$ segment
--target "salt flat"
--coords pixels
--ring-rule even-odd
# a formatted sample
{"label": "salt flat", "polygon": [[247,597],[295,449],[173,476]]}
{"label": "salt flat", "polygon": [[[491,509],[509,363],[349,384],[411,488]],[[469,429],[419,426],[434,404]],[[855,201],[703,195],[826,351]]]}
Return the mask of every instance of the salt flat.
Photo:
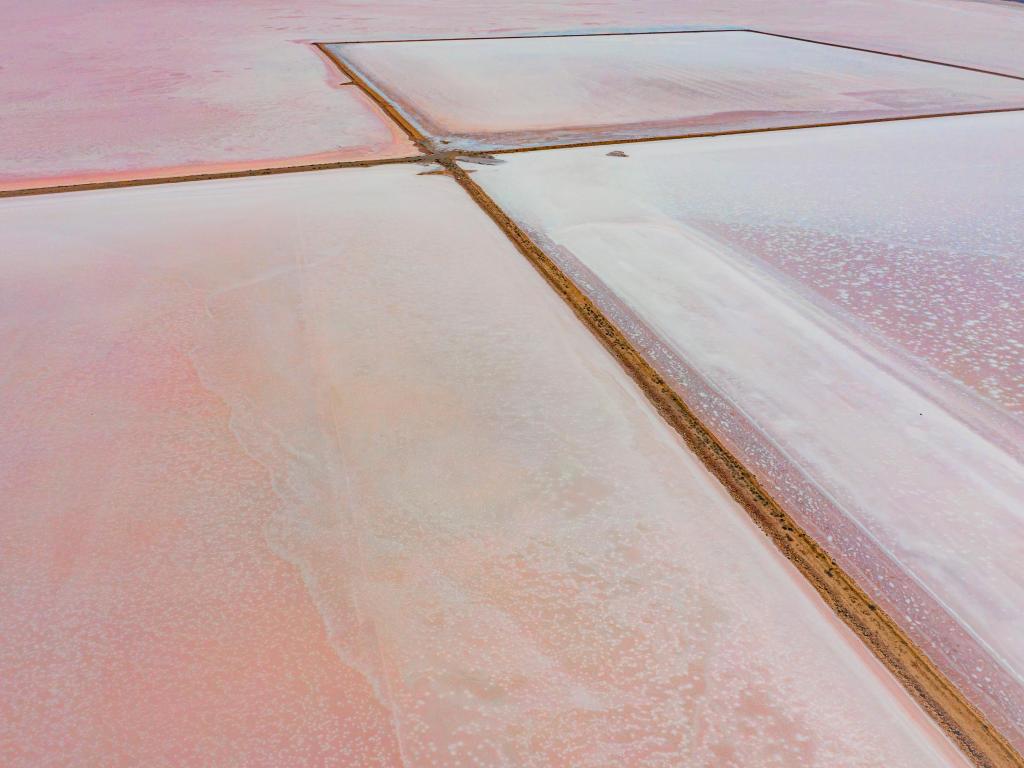
{"label": "salt flat", "polygon": [[815,4],[785,0],[710,2],[703,0],[609,0],[589,4],[445,1],[428,3],[309,0],[271,3],[225,2],[199,4],[177,0],[111,3],[106,0],[42,0],[33,3],[2,1],[4,66],[0,80],[0,190],[229,171],[403,155],[413,149],[391,123],[317,54],[311,42],[565,32],[639,30],[742,26],[1024,75],[1020,54],[1024,20],[1012,3],[951,0],[846,0]]}
{"label": "salt flat", "polygon": [[0,749],[3,764],[467,765],[918,766],[964,764],[961,757],[749,520],[576,318],[451,179],[396,166],[0,200],[1,483],[5,512],[0,519]]}
{"label": "salt flat", "polygon": [[1017,214],[1024,171],[1017,146],[1024,118],[1011,113],[506,155],[504,164],[477,168],[473,178],[577,281],[675,384],[700,417],[862,583],[975,700],[1014,730],[1024,724],[1024,617],[1024,559],[1022,421],[1024,327],[1020,323],[1024,229]]}
{"label": "salt flat", "polygon": [[685,135],[980,110],[1024,107],[1024,81],[934,64],[744,31],[337,44],[327,47],[394,106],[439,149],[493,150],[605,140]]}

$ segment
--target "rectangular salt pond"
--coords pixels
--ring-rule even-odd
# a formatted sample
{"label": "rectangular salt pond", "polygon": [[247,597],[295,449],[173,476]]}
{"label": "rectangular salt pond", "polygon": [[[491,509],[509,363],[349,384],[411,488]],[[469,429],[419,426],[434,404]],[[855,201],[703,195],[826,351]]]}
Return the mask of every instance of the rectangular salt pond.
{"label": "rectangular salt pond", "polygon": [[614,139],[691,134],[1024,106],[1024,82],[962,69],[742,31],[343,44],[327,46],[440,146],[484,150]]}
{"label": "rectangular salt pond", "polygon": [[1019,743],[1024,743],[1024,351],[1024,221],[1019,212],[1024,193],[1024,114],[963,117],[517,154],[496,167],[475,166],[474,178],[598,303],[681,392],[687,403],[971,697]]}
{"label": "rectangular salt pond", "polygon": [[395,166],[0,200],[0,474],[5,512],[0,518],[0,741],[5,765],[305,764],[400,765],[903,766],[964,765],[964,761],[703,468],[586,329],[451,179]]}

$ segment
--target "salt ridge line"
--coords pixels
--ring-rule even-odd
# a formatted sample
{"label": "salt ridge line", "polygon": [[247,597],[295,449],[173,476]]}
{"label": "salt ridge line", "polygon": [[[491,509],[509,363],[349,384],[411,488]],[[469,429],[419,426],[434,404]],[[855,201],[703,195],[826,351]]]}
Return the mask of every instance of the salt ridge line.
{"label": "salt ridge line", "polygon": [[399,106],[371,86],[327,46],[381,43],[470,41],[475,40],[537,39],[573,37],[598,37],[743,32],[868,53],[1024,81],[1024,77],[990,70],[945,62],[754,29],[724,27],[711,29],[665,30],[546,34],[483,37],[406,39],[400,40],[333,42],[314,42],[308,44],[325,63],[331,63],[349,80],[343,85],[356,85],[402,129],[422,154],[404,157],[305,164],[290,166],[276,166],[228,171],[114,180],[0,190],[0,198],[168,183],[324,170],[349,167],[371,167],[384,164],[487,156],[554,149],[697,138],[825,127],[1024,111],[1024,106],[871,118],[780,126],[748,128],[718,131],[692,132],[660,136],[640,136],[599,139],[566,143],[501,148],[487,151],[457,150],[437,146],[405,117]]}
{"label": "salt ridge line", "polygon": [[0,190],[0,199],[17,197],[131,187],[310,172],[348,168],[366,168],[392,164],[415,163],[427,164],[478,158],[486,160],[498,155],[598,146],[669,141],[771,132],[805,130],[887,122],[950,118],[1024,111],[1023,107],[1018,107],[910,116],[901,116],[839,122],[760,128],[666,136],[598,140],[565,144],[500,149],[485,151],[451,149],[434,151],[421,147],[422,154],[396,158],[343,161],[327,163],[172,176],[109,181],[7,190]]}
{"label": "salt ridge line", "polygon": [[[1024,106],[915,115],[896,116],[794,125],[751,128],[695,133],[693,132],[667,136],[613,138],[562,144],[552,144],[491,150],[485,154],[497,155],[599,146],[670,141],[761,133],[815,129],[867,124],[945,118],[1024,111]],[[472,155],[471,151],[453,154]]]}
{"label": "salt ridge line", "polygon": [[191,174],[175,176],[115,180],[43,187],[34,187],[0,191],[0,199],[7,198],[59,193],[74,192],[165,184],[203,181],[307,172],[345,168],[375,167],[381,165],[421,162],[430,158],[420,155],[406,157],[343,161],[293,166],[260,168],[235,171]]}
{"label": "salt ridge line", "polygon": [[369,85],[366,80],[323,43],[317,43],[313,45],[333,62],[344,75],[359,88],[398,125],[404,130],[412,142],[422,149],[426,146],[429,140],[402,114],[398,107],[377,90]]}

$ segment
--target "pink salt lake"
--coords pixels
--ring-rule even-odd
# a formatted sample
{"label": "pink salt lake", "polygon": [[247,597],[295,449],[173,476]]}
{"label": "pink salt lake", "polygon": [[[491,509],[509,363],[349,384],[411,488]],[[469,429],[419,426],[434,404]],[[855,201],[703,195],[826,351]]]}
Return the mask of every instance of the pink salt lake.
{"label": "pink salt lake", "polygon": [[439,148],[491,150],[602,140],[686,135],[969,111],[1024,108],[1024,81],[935,64],[744,31],[338,44],[328,47],[382,95]]}
{"label": "pink salt lake", "polygon": [[477,168],[473,178],[555,258],[659,367],[707,424],[893,616],[958,685],[1018,744],[1024,744],[1024,454],[1024,312],[1023,230],[1019,213],[1024,167],[1019,147],[1024,115],[1007,113],[507,155],[505,164]]}
{"label": "pink salt lake", "polygon": [[0,762],[9,766],[71,765],[766,766],[963,766],[961,757],[756,529],[550,289],[452,180],[394,166],[0,200],[0,330],[5,408],[0,413],[0,584]]}
{"label": "pink salt lake", "polygon": [[107,0],[1,0],[3,59],[0,63],[0,190],[54,185],[193,174],[407,155],[416,151],[382,114],[315,51],[310,42],[590,31],[748,27],[1024,75],[1020,54],[1024,15],[1012,3],[951,0],[842,0],[811,4],[786,0],[708,2],[704,0],[607,0],[588,4],[442,1],[429,3],[314,0],[256,3],[232,0],[210,3],[159,0],[111,2]]}

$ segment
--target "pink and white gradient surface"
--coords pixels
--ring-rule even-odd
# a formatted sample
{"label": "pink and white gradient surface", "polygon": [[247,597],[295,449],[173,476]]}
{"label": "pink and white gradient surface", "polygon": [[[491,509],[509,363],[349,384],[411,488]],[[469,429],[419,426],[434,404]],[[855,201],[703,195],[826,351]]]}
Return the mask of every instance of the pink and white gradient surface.
{"label": "pink and white gradient surface", "polygon": [[578,320],[452,179],[394,166],[0,200],[0,396],[0,585],[0,763],[14,767],[71,765],[424,766],[842,766],[880,768],[964,765],[964,760],[749,520]]}
{"label": "pink and white gradient surface", "polygon": [[1024,114],[1010,113],[504,155],[504,164],[476,168],[474,179],[562,265],[681,391],[688,404],[974,701],[1016,741],[1024,745],[1024,456],[1024,269],[1024,227],[1018,212],[1024,169],[1018,139],[1024,132]]}
{"label": "pink and white gradient surface", "polygon": [[584,142],[687,135],[1003,109],[1024,109],[1024,80],[747,31],[702,32],[340,44],[328,48],[385,98],[440,149],[493,150]]}
{"label": "pink and white gradient surface", "polygon": [[1024,11],[1010,3],[951,0],[846,0],[814,4],[787,0],[711,2],[704,0],[604,0],[589,3],[503,2],[338,2],[328,0],[195,3],[184,0],[0,0],[0,105],[0,190],[113,180],[181,175],[411,154],[414,149],[372,104],[322,61],[309,42],[550,32],[747,26],[1024,75],[1019,52],[1024,29]]}

